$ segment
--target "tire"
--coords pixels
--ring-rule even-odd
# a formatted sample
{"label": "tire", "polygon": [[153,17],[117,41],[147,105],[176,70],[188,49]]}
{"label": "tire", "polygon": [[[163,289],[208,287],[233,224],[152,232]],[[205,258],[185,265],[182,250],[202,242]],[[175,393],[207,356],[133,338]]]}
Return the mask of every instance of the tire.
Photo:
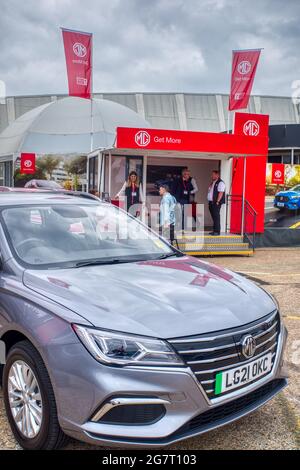
{"label": "tire", "polygon": [[[56,404],[53,390],[49,375],[42,359],[38,352],[29,341],[21,341],[14,345],[8,354],[3,373],[3,393],[6,412],[12,431],[17,441],[24,450],[48,450],[59,449],[66,443],[68,439],[61,429],[58,421]],[[38,388],[35,389],[35,393],[39,392],[41,399],[38,403],[40,404],[41,414],[39,429],[34,436],[26,436],[19,428],[12,412],[9,399],[10,395],[9,378],[9,374],[14,372],[12,366],[16,367],[16,364],[22,364],[24,363],[34,375]]]}

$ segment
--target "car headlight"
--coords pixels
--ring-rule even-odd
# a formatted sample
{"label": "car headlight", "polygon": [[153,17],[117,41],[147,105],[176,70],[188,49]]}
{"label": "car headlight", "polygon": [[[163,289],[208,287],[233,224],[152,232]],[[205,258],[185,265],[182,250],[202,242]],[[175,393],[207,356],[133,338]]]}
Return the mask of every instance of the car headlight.
{"label": "car headlight", "polygon": [[293,195],[295,196],[290,196],[292,200],[293,199],[299,199],[300,197],[299,195]]}
{"label": "car headlight", "polygon": [[110,365],[184,365],[184,363],[167,342],[153,338],[141,337],[133,335],[111,332],[97,329],[89,328],[73,324],[73,328],[79,338],[94,358],[100,362]]}

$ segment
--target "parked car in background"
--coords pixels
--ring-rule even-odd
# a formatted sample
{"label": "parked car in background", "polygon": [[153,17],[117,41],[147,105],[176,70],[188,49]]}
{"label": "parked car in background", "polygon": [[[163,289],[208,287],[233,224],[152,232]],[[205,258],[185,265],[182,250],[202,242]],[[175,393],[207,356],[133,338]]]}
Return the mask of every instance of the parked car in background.
{"label": "parked car in background", "polygon": [[286,191],[281,191],[276,194],[274,200],[274,207],[276,207],[282,210],[287,209],[292,210],[296,210],[300,209],[300,184],[299,184]]}
{"label": "parked car in background", "polygon": [[32,179],[25,184],[25,188],[52,190],[55,191],[60,191],[64,189],[56,182],[51,180],[44,180]]}
{"label": "parked car in background", "polygon": [[2,383],[6,413],[14,435],[24,449],[54,449],[63,446],[67,435],[93,444],[122,447],[161,447],[224,425],[254,411],[280,392],[288,384],[283,358],[287,334],[277,303],[269,293],[240,275],[202,260],[187,256],[175,249],[140,222],[123,211],[90,195],[40,191],[4,192],[0,198],[0,338],[3,368]]}

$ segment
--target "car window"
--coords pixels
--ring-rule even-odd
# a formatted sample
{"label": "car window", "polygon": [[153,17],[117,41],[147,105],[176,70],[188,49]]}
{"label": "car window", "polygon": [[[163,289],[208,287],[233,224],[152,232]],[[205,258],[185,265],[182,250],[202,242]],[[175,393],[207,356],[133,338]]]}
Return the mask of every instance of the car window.
{"label": "car window", "polygon": [[73,267],[79,262],[100,259],[104,261],[113,258],[119,260],[138,258],[145,259],[154,259],[163,254],[172,253],[172,248],[158,237],[150,232],[147,227],[130,217],[124,212],[113,206],[105,204],[85,205],[80,206],[60,204],[59,205],[37,206],[22,206],[3,209],[1,215],[8,240],[17,258],[22,262],[33,267],[50,266]]}
{"label": "car window", "polygon": [[300,192],[300,185],[297,185],[294,187],[290,189],[297,192]]}

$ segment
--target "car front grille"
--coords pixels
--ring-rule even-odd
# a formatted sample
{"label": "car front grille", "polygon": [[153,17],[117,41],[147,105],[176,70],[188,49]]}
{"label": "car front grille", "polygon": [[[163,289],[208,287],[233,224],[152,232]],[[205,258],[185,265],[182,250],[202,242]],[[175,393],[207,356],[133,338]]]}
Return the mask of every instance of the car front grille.
{"label": "car front grille", "polygon": [[276,202],[287,202],[289,201],[289,197],[285,196],[276,196],[275,198]]}
{"label": "car front grille", "polygon": [[[245,325],[241,327],[198,336],[170,339],[169,341],[180,356],[191,369],[206,393],[208,399],[219,398],[231,392],[229,391],[216,395],[215,392],[215,379],[217,373],[231,369],[244,363],[250,362],[256,358],[270,352],[272,353],[272,368],[275,360],[280,329],[280,318],[278,312],[276,311],[271,314],[262,318],[258,321]],[[242,353],[241,341],[245,335],[252,335],[256,341],[256,349],[254,355],[249,359],[245,358]],[[240,387],[235,389],[244,388],[245,384]],[[252,382],[254,382],[263,377],[260,377]]]}

